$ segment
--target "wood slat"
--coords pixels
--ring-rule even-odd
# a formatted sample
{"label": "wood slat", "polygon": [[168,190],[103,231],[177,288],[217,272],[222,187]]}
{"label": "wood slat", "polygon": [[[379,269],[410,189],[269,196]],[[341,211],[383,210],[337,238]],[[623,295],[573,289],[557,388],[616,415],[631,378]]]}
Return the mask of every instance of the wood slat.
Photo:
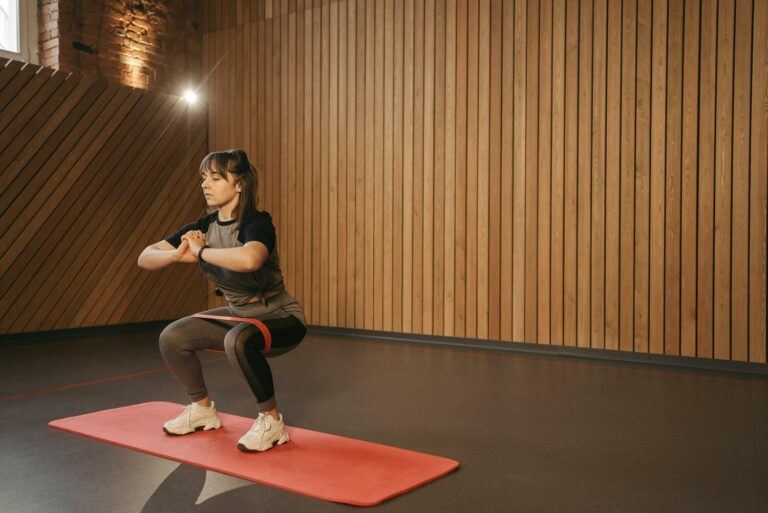
{"label": "wood slat", "polygon": [[454,295],[455,299],[454,316],[454,336],[465,337],[466,325],[466,191],[468,120],[467,115],[468,103],[467,92],[468,82],[467,77],[468,47],[468,0],[457,0],[456,13],[456,118],[455,157],[456,161],[455,196],[455,250]]}
{"label": "wood slat", "polygon": [[[551,314],[551,253],[552,173],[553,77],[554,73],[553,66],[553,0],[541,0],[538,32],[539,35],[538,82],[540,86],[538,130],[538,165],[539,177],[537,222],[537,297],[536,301],[537,315],[537,342],[544,344],[551,344],[550,318]],[[599,53],[600,49],[596,44],[595,51]],[[597,22],[595,31],[599,30]],[[598,127],[596,134],[601,133]]]}
{"label": "wood slat", "polygon": [[766,363],[766,340],[768,335],[766,310],[768,297],[766,284],[768,277],[766,266],[768,259],[768,147],[765,143],[768,138],[768,4],[755,1],[753,11],[752,76],[750,178],[750,233],[749,256],[750,263],[749,288],[749,362]]}
{"label": "wood slat", "polygon": [[534,342],[537,338],[538,312],[537,306],[538,292],[537,276],[538,272],[538,179],[539,175],[538,164],[538,147],[539,91],[538,76],[539,42],[539,0],[529,0],[526,12],[526,48],[525,63],[526,67],[525,82],[526,95],[525,116],[525,258],[524,302],[523,341]]}
{"label": "wood slat", "polygon": [[699,136],[698,156],[696,252],[697,265],[696,286],[696,357],[712,358],[714,345],[714,243],[715,197],[716,129],[717,69],[716,65],[717,49],[717,4],[715,0],[706,0],[701,3],[700,63],[699,118],[698,128]]}
{"label": "wood slat", "polygon": [[[426,303],[431,306],[432,330],[436,335],[444,334],[445,270],[444,248],[445,240],[444,226],[446,213],[444,208],[445,198],[446,138],[446,11],[445,0],[435,0],[434,7],[434,114],[433,139],[433,166],[431,205],[431,226],[432,240],[431,285],[429,289],[433,291],[432,300]],[[485,297],[480,293],[480,298]]]}
{"label": "wood slat", "polygon": [[699,8],[696,2],[686,2],[684,11],[683,38],[683,49],[682,148],[681,235],[681,261],[686,264],[681,266],[681,286],[680,290],[681,332],[680,355],[692,357],[696,356],[697,318],[696,313],[697,295],[696,279],[697,271],[697,177],[699,66]]}
{"label": "wood slat", "polygon": [[490,17],[488,30],[489,58],[489,88],[488,163],[489,168],[487,188],[488,206],[487,236],[488,242],[487,253],[488,259],[486,306],[487,314],[487,337],[494,340],[501,340],[501,281],[496,278],[500,276],[502,263],[501,258],[502,233],[501,226],[502,221],[501,216],[502,189],[501,180],[502,170],[501,165],[502,125],[502,23],[502,1],[492,0],[487,9]]}
{"label": "wood slat", "polygon": [[384,226],[383,198],[384,194],[384,143],[383,139],[384,123],[384,86],[386,78],[384,72],[384,0],[376,0],[372,6],[374,21],[373,29],[374,33],[373,47],[373,98],[371,131],[373,160],[370,170],[372,174],[371,180],[372,192],[372,235],[373,243],[372,248],[371,263],[373,270],[372,291],[382,291],[373,295],[372,327],[376,330],[383,330],[384,295],[383,288],[384,246],[383,248]]}
{"label": "wood slat", "polygon": [[478,338],[487,339],[489,335],[489,235],[488,230],[489,226],[490,138],[490,112],[491,104],[490,61],[491,43],[490,0],[481,0],[479,4],[478,21],[478,58],[477,71],[478,75],[477,124],[476,178],[471,181],[473,189],[472,193],[473,197],[472,208],[477,213],[473,215],[477,250],[471,252],[476,260],[476,291],[472,299],[477,302],[476,321],[477,325],[476,334]]}
{"label": "wood slat", "polygon": [[683,34],[684,11],[682,2],[670,2],[667,7],[668,19],[667,31],[668,41],[667,50],[666,103],[665,180],[664,260],[664,353],[670,355],[679,355],[681,338],[681,213],[682,184],[681,179],[682,157]]}
{"label": "wood slat", "polygon": [[[578,149],[578,69],[579,45],[578,30],[579,8],[578,1],[570,0],[566,6],[565,37],[565,87],[564,136],[563,222],[563,250],[564,254],[563,267],[563,345],[574,347],[577,343],[577,275],[578,227],[577,223]],[[516,181],[515,188],[519,186]]]}
{"label": "wood slat", "polygon": [[[751,95],[751,55],[753,2],[749,0],[736,0],[734,25],[739,29],[735,31],[734,46],[733,105],[733,128],[732,231],[731,235],[732,247],[731,320],[731,330],[730,359],[738,361],[748,361],[749,301],[749,157],[750,110],[749,99]],[[739,91],[750,91],[750,95],[738,94]]]}
{"label": "wood slat", "polygon": [[383,5],[383,38],[382,42],[383,58],[381,82],[383,87],[382,112],[382,124],[383,132],[378,140],[382,142],[379,146],[383,149],[382,162],[382,179],[381,190],[383,194],[382,203],[382,233],[383,237],[381,250],[382,256],[382,304],[383,308],[381,329],[392,332],[393,320],[393,232],[393,201],[394,171],[393,167],[394,121],[394,6],[393,0],[386,0]]}
{"label": "wood slat", "polygon": [[607,58],[606,81],[606,154],[605,228],[605,349],[619,350],[620,280],[620,198],[621,140],[620,124],[621,116],[621,82],[622,0],[608,0],[607,13]]}
{"label": "wood slat", "polygon": [[636,110],[634,179],[635,183],[635,226],[633,235],[634,243],[634,335],[634,351],[645,353],[649,352],[649,313],[650,216],[649,211],[650,195],[651,81],[651,0],[637,0],[636,25],[637,50],[636,63]]}
{"label": "wood slat", "polygon": [[592,6],[590,2],[581,2],[579,6],[578,77],[578,95],[577,104],[578,114],[576,206],[577,212],[576,295],[576,345],[583,347],[591,347],[591,298],[592,264],[591,244],[592,182],[592,115],[593,33]]}
{"label": "wood slat", "polygon": [[[593,10],[593,23],[594,29],[593,46],[592,114],[591,181],[591,198],[589,205],[591,219],[590,248],[591,263],[589,288],[590,288],[589,328],[590,348],[605,349],[606,265],[606,184],[607,120],[606,102],[607,86],[607,44],[608,0],[595,0]],[[544,244],[548,241],[542,237]]]}
{"label": "wood slat", "polygon": [[[402,332],[404,294],[404,285],[402,269],[404,264],[403,257],[403,248],[404,244],[403,235],[404,228],[403,217],[403,138],[404,126],[403,122],[404,112],[403,98],[404,94],[404,0],[395,0],[394,4],[393,81],[393,145],[392,149],[393,157],[393,200],[392,267],[390,271],[393,283],[392,290],[393,297],[391,331]],[[352,300],[354,296],[348,295],[347,302]],[[351,247],[352,241],[347,239],[347,245]],[[346,197],[351,196],[349,187]],[[344,274],[346,269],[341,269],[339,273]],[[350,162],[347,169],[354,168]],[[347,316],[348,321],[352,320],[351,316]],[[348,131],[347,138],[352,135]],[[346,325],[354,325],[350,322]]]}
{"label": "wood slat", "polygon": [[714,214],[714,278],[713,317],[714,357],[720,359],[731,359],[731,307],[732,293],[731,282],[732,264],[731,260],[732,242],[731,234],[732,218],[733,145],[734,69],[734,44],[735,0],[719,0],[717,18],[717,88],[715,110]]}
{"label": "wood slat", "polygon": [[[553,36],[552,66],[553,70],[552,87],[552,164],[551,193],[552,197],[551,218],[551,239],[550,252],[551,256],[550,291],[551,312],[550,317],[550,329],[551,335],[549,343],[555,345],[564,345],[564,265],[565,261],[564,244],[564,235],[565,137],[565,108],[566,34],[565,7],[564,2],[553,2],[552,32]],[[506,333],[502,329],[502,336]]]}
{"label": "wood slat", "polygon": [[666,146],[667,76],[667,12],[669,7],[666,0],[652,3],[652,22],[651,60],[650,149],[650,197],[649,252],[650,264],[648,270],[649,298],[649,353],[664,354],[665,344],[664,316],[665,312],[665,210],[666,202],[665,187]]}
{"label": "wood slat", "polygon": [[637,0],[624,0],[622,7],[622,47],[621,70],[621,117],[620,122],[621,138],[620,157],[621,161],[620,174],[620,240],[619,249],[620,253],[619,272],[619,349],[627,351],[641,348],[634,338],[635,330],[635,241],[633,237],[636,222],[635,179],[636,110],[637,30]]}
{"label": "wood slat", "polygon": [[[413,166],[412,211],[413,239],[412,310],[412,326],[411,331],[415,333],[423,333],[423,305],[422,301],[423,285],[423,183],[424,145],[424,62],[425,58],[424,25],[424,2],[416,2],[414,8],[414,65],[413,134]],[[373,138],[366,146],[366,158],[369,150],[373,145]],[[368,40],[371,45],[373,40]],[[371,290],[366,287],[366,291]]]}
{"label": "wood slat", "polygon": [[[512,156],[512,171],[513,175],[512,194],[512,282],[508,284],[512,289],[512,341],[523,342],[525,338],[525,208],[526,190],[525,185],[527,176],[525,167],[526,135],[525,131],[526,109],[526,57],[526,1],[516,0],[510,34],[514,41],[512,99],[513,97],[512,113]],[[466,173],[471,174],[473,170],[468,168]],[[467,153],[473,155],[468,147]]]}
{"label": "wood slat", "polygon": [[[355,293],[354,297],[355,311],[354,326],[364,326],[366,322],[366,314],[369,297],[365,292],[366,278],[366,262],[367,248],[365,243],[367,202],[366,190],[367,143],[365,117],[368,98],[367,92],[366,75],[368,67],[367,56],[368,51],[366,26],[367,22],[366,5],[365,0],[356,0],[356,22],[355,26],[356,66],[355,88],[356,92],[355,115],[355,224],[355,263],[354,267],[355,285]],[[404,315],[410,314],[410,310],[405,311],[408,305],[404,305]],[[403,275],[407,277],[407,266]]]}

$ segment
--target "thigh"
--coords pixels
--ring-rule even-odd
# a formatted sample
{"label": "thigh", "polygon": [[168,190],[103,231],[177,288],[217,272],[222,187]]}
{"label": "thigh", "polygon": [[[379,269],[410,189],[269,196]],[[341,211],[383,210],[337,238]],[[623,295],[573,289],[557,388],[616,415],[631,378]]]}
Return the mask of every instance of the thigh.
{"label": "thigh", "polygon": [[307,331],[305,326],[296,316],[291,314],[290,316],[282,318],[267,319],[262,321],[268,328],[272,338],[271,350],[263,356],[270,357],[277,356],[286,352],[296,347],[304,337]]}
{"label": "thigh", "polygon": [[[226,333],[239,323],[238,321],[228,321],[217,319],[208,319],[188,316],[172,322],[165,330],[173,330],[174,338],[178,340],[183,349],[194,351],[208,349],[224,350],[224,340]],[[198,312],[201,313],[215,315],[230,316],[231,312],[228,307],[221,307]]]}

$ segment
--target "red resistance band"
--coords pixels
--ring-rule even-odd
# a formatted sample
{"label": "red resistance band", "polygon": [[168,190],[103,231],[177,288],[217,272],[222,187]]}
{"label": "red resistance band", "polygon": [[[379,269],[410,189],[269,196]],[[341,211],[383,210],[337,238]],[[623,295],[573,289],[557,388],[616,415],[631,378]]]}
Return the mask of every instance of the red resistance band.
{"label": "red resistance band", "polygon": [[259,328],[263,336],[265,345],[263,353],[267,353],[271,348],[272,339],[268,328],[264,323],[257,319],[215,315],[197,313],[190,316],[192,317],[215,319],[233,321],[238,321],[250,323]]}

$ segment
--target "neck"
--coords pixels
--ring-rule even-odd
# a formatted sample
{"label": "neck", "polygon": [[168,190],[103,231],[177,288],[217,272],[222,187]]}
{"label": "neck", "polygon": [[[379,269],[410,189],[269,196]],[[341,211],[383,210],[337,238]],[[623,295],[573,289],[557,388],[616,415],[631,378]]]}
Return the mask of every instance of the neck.
{"label": "neck", "polygon": [[223,222],[232,220],[233,216],[232,214],[238,203],[238,199],[236,196],[231,202],[226,205],[220,206],[218,210],[218,219]]}

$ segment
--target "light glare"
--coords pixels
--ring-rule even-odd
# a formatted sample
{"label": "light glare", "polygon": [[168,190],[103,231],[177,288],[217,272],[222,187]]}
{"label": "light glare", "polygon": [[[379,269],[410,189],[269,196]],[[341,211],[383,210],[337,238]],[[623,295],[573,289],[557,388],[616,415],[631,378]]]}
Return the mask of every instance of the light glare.
{"label": "light glare", "polygon": [[185,91],[183,96],[186,101],[190,104],[191,104],[195,103],[197,99],[197,95],[193,90],[189,89]]}

